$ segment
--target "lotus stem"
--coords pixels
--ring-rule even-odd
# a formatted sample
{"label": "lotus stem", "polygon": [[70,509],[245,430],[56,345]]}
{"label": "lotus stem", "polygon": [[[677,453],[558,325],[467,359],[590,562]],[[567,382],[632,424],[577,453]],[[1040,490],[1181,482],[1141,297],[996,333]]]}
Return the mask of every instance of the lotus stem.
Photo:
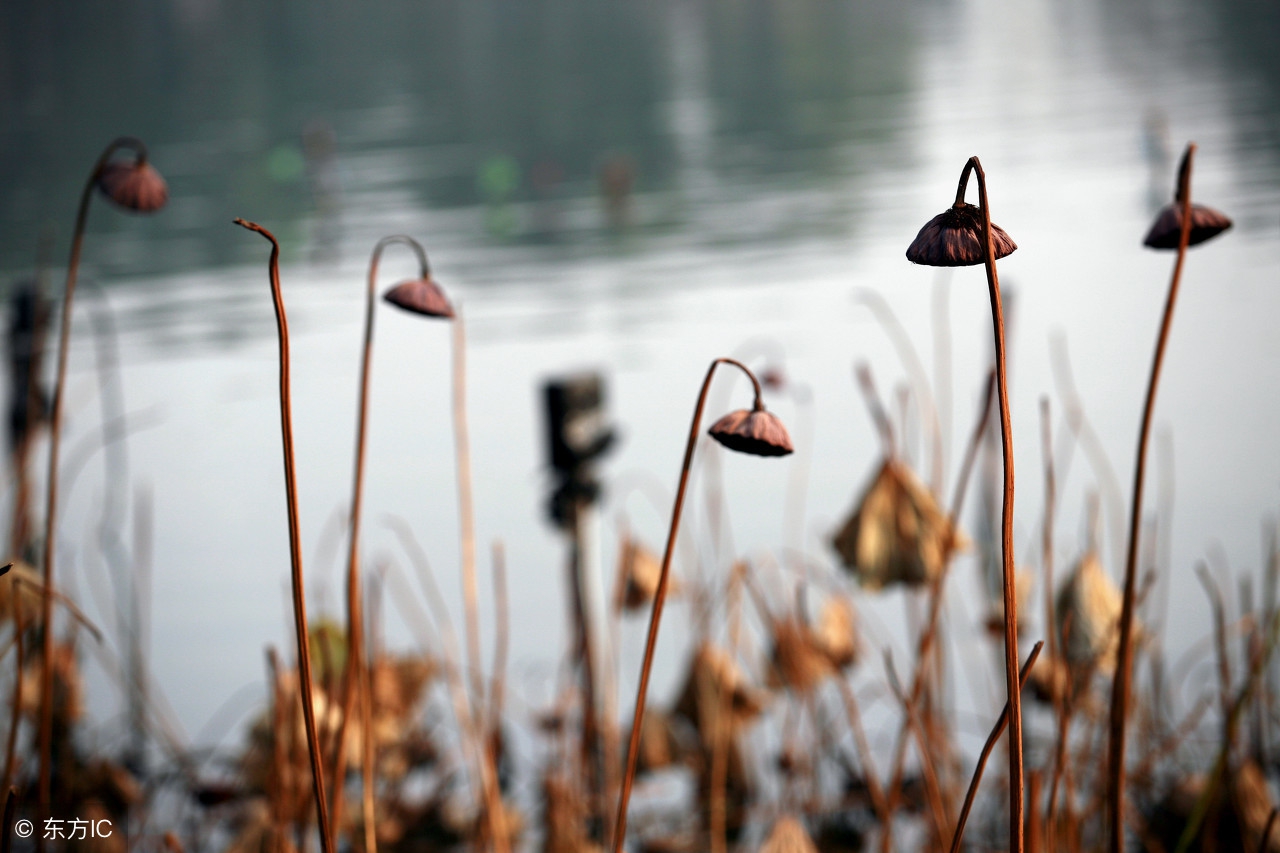
{"label": "lotus stem", "polygon": [[[348,724],[359,691],[366,680],[362,598],[361,593],[359,551],[363,498],[363,485],[368,412],[368,402],[376,301],[375,285],[381,256],[386,247],[394,243],[403,243],[413,248],[420,262],[422,277],[426,276],[428,269],[425,253],[419,243],[404,235],[393,235],[380,240],[373,250],[367,277],[364,337],[358,403],[352,497],[350,515],[346,586],[347,604],[347,659],[341,717],[336,742],[332,777],[335,781],[333,795],[331,832],[336,834],[340,826],[344,807],[341,780],[345,778],[345,749]],[[365,741],[369,738],[370,697],[366,696],[361,701],[361,715]],[[374,853],[374,848],[366,848],[366,853]]]}
{"label": "lotus stem", "polygon": [[291,580],[302,704],[313,783],[313,789],[323,853],[335,853],[326,797],[323,769],[317,733],[312,685],[311,657],[305,605],[291,409],[290,367],[287,318],[281,292],[278,264],[279,244],[272,233],[258,224],[237,218],[234,223],[265,237],[272,245],[269,266],[270,281],[276,317],[279,343],[280,408],[291,559]]}
{"label": "lotus stem", "polygon": [[992,315],[1003,457],[1002,544],[1005,665],[1009,710],[1009,775],[1010,781],[1009,846],[1011,853],[1022,853],[1024,829],[1024,785],[1021,702],[1018,669],[1017,606],[1012,532],[1014,501],[1014,461],[1010,412],[1008,399],[1005,331],[985,174],[977,156],[970,158],[963,170],[958,190],[957,204],[962,204],[968,175],[971,169],[977,177],[982,218],[986,270]]}
{"label": "lotus stem", "polygon": [[743,363],[731,358],[716,358],[710,365],[701,387],[691,423],[661,566],[659,581],[652,607],[629,741],[626,765],[620,791],[612,847],[613,853],[621,853],[626,835],[627,810],[636,771],[646,697],[660,622],[668,591],[671,560],[678,531],[701,420],[712,378],[718,366],[723,363],[732,364],[745,372],[752,382],[755,395],[755,409],[762,409],[762,389],[756,377]]}
{"label": "lotus stem", "polygon": [[145,161],[147,154],[145,146],[140,140],[130,137],[121,137],[112,141],[99,156],[83,188],[74,228],[61,314],[58,356],[53,399],[49,425],[49,463],[46,488],[46,513],[43,552],[43,580],[45,592],[42,609],[43,634],[41,680],[41,713],[38,740],[40,759],[38,794],[40,813],[45,815],[50,804],[52,771],[51,758],[53,727],[53,680],[52,659],[54,648],[52,616],[58,499],[58,468],[64,388],[69,349],[73,300],[89,206],[98,177],[111,156],[121,148],[129,148],[135,151],[140,161]]}
{"label": "lotus stem", "polygon": [[1124,765],[1127,717],[1130,701],[1133,659],[1133,627],[1135,606],[1137,566],[1147,454],[1156,393],[1191,230],[1191,203],[1190,180],[1196,144],[1192,143],[1186,149],[1179,174],[1178,199],[1181,204],[1181,228],[1176,258],[1155,349],[1138,438],[1119,630],[1119,641],[1110,712],[1107,803],[1110,853],[1122,853],[1124,838]]}

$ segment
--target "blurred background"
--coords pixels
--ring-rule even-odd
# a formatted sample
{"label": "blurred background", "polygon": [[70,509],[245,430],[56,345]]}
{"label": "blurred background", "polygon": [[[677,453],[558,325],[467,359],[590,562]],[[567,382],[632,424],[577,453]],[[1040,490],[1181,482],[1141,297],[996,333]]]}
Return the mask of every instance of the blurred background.
{"label": "blurred background", "polygon": [[[722,459],[727,542],[710,541],[704,480],[694,483],[679,571],[724,572],[737,556],[770,566],[768,588],[791,595],[778,565],[789,552],[833,568],[830,539],[879,463],[879,442],[852,380],[854,362],[867,361],[905,430],[907,455],[922,472],[930,463],[920,375],[933,387],[948,486],[975,416],[990,355],[990,318],[981,268],[943,273],[910,265],[902,255],[921,224],[949,205],[965,158],[980,155],[990,182],[992,215],[1020,246],[1000,267],[1009,298],[1019,562],[1037,564],[1043,489],[1038,406],[1047,395],[1061,442],[1073,400],[1087,413],[1086,439],[1061,483],[1057,562],[1063,572],[1087,547],[1089,494],[1100,495],[1103,564],[1118,579],[1138,417],[1172,257],[1140,247],[1151,218],[1171,197],[1176,162],[1188,140],[1198,142],[1193,197],[1234,217],[1235,229],[1190,256],[1159,397],[1153,482],[1171,515],[1161,558],[1170,568],[1171,657],[1211,631],[1208,605],[1190,570],[1198,560],[1255,573],[1263,559],[1261,524],[1280,507],[1280,335],[1280,5],[1242,0],[654,0],[438,0],[361,4],[283,0],[52,0],[0,5],[0,271],[5,287],[36,274],[41,234],[51,235],[48,279],[59,294],[78,193],[101,147],[122,133],[142,137],[171,190],[168,208],[142,219],[94,202],[85,246],[68,389],[59,577],[116,645],[128,631],[110,580],[108,543],[139,543],[149,566],[145,648],[154,684],[189,744],[213,745],[265,700],[264,647],[291,648],[274,330],[263,240],[232,226],[234,216],[261,222],[281,239],[284,293],[294,333],[295,420],[310,604],[314,615],[342,613],[343,529],[351,466],[366,264],[377,239],[398,232],[418,238],[466,322],[468,391],[486,644],[492,627],[489,544],[503,543],[510,575],[513,715],[551,703],[568,643],[566,542],[545,517],[550,488],[541,387],[548,378],[595,370],[605,381],[604,416],[619,440],[599,466],[604,493],[588,533],[598,601],[608,595],[622,524],[660,552],[690,414],[708,362],[731,353],[786,378],[766,399],[790,427],[798,452],[786,460]],[[374,354],[364,562],[386,585],[379,630],[392,647],[417,641],[401,605],[411,568],[386,519],[403,517],[422,543],[456,616],[461,609],[448,328],[379,309]],[[997,645],[959,646],[961,724],[981,736],[1003,690]],[[856,597],[870,645],[908,660],[905,593]],[[988,586],[973,552],[956,565],[951,618],[962,627],[982,624]],[[96,673],[89,707],[103,745],[124,737],[125,698],[107,674]],[[687,618],[664,626],[654,696],[669,695],[688,641]],[[643,637],[643,619],[620,630],[620,694],[631,696]],[[724,374],[707,417],[748,405],[747,383]],[[412,256],[390,250],[379,288],[418,274]],[[880,654],[870,654],[862,678],[883,679]],[[888,315],[918,354],[906,359]]]}

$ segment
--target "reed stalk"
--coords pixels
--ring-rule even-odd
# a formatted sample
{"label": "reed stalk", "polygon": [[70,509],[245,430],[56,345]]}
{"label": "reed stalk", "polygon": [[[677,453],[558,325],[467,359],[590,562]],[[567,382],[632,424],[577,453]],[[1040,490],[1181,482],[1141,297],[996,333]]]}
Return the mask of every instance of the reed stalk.
{"label": "reed stalk", "polygon": [[305,603],[292,423],[288,326],[281,290],[278,265],[279,245],[273,234],[258,224],[237,218],[235,224],[260,234],[273,245],[269,261],[269,275],[276,317],[279,343],[279,375],[281,423],[291,559],[291,582],[299,671],[300,688],[319,830],[323,853],[335,853],[325,790],[324,774],[317,733],[313,693],[310,648]]}
{"label": "reed stalk", "polygon": [[1122,608],[1119,625],[1119,644],[1111,697],[1107,775],[1107,810],[1110,853],[1122,853],[1124,844],[1124,766],[1127,718],[1130,704],[1133,660],[1133,630],[1137,575],[1137,563],[1148,446],[1157,388],[1192,226],[1190,182],[1195,147],[1193,143],[1188,145],[1183,157],[1178,180],[1178,199],[1181,205],[1181,226],[1176,257],[1153,358],[1138,438],[1122,599]]}

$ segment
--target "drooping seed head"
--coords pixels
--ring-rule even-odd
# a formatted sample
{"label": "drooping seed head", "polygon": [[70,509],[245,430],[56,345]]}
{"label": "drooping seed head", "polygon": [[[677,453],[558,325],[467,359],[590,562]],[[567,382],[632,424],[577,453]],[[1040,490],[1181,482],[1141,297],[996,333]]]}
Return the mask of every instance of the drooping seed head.
{"label": "drooping seed head", "polygon": [[709,434],[722,445],[733,450],[759,456],[783,456],[792,453],[794,449],[785,427],[777,417],[760,406],[753,410],[738,410],[727,414],[710,427]]}
{"label": "drooping seed head", "polygon": [[[906,252],[907,260],[917,264],[946,267],[979,265],[984,263],[986,255],[983,236],[983,222],[981,208],[960,202],[932,219],[922,227]],[[1016,244],[1002,228],[992,223],[991,232],[995,259],[1003,258],[1017,249]]]}
{"label": "drooping seed head", "polygon": [[[1182,224],[1181,203],[1176,202],[1162,209],[1144,239],[1144,245],[1154,249],[1177,250],[1179,243]],[[1191,208],[1191,224],[1188,246],[1193,246],[1206,241],[1232,227],[1232,220],[1214,208],[1192,203]]]}
{"label": "drooping seed head", "polygon": [[384,300],[405,310],[425,316],[449,319],[454,317],[454,311],[442,288],[429,277],[401,282],[384,293]]}
{"label": "drooping seed head", "polygon": [[139,158],[133,161],[114,160],[103,165],[97,175],[97,186],[114,203],[127,210],[143,213],[153,212],[164,206],[168,198],[168,189],[165,181],[158,172],[147,160]]}

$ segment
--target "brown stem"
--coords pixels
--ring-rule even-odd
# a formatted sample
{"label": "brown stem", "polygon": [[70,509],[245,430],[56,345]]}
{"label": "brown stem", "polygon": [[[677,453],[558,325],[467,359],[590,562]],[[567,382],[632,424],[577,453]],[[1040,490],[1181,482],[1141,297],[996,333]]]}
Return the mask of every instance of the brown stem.
{"label": "brown stem", "polygon": [[917,746],[920,753],[920,765],[925,784],[925,789],[935,826],[936,837],[940,840],[945,833],[946,815],[933,757],[917,703],[904,694],[889,652],[886,649],[885,658],[886,670],[892,691],[903,707],[907,723],[912,729],[917,741]]}
{"label": "brown stem", "polygon": [[[89,205],[99,174],[115,151],[121,148],[134,149],[138,162],[145,162],[147,156],[145,147],[138,139],[122,137],[111,142],[100,155],[83,188],[75,224],[62,305],[57,368],[49,427],[49,463],[46,488],[46,512],[43,557],[43,580],[46,592],[42,608],[43,635],[41,681],[41,714],[38,738],[40,761],[38,788],[39,814],[46,815],[50,801],[52,768],[51,764],[53,709],[53,679],[52,660],[54,644],[52,625],[52,591],[54,587],[54,571],[58,486],[58,467],[64,387],[69,348],[73,299]],[[38,837],[38,846],[43,847],[43,835]]]}
{"label": "brown stem", "polygon": [[0,853],[10,853],[14,826],[14,817],[18,798],[16,789],[6,784],[4,789],[6,793],[6,799],[3,811],[3,822],[0,826]]}
{"label": "brown stem", "polygon": [[[1010,749],[1009,755],[1010,799],[1009,829],[1011,853],[1022,853],[1024,821],[1022,718],[1018,671],[1017,607],[1012,531],[1014,502],[1014,461],[1010,413],[1008,400],[1005,332],[1000,290],[996,266],[989,203],[984,171],[977,157],[972,157],[965,168],[966,174],[971,166],[977,176],[982,214],[985,263],[992,314],[1000,411],[1004,480],[1002,510],[1002,553],[1006,684],[1009,706]],[[962,175],[960,191],[962,197],[966,177]]]}
{"label": "brown stem", "polygon": [[1155,350],[1138,439],[1120,621],[1117,663],[1113,681],[1110,714],[1107,805],[1111,853],[1122,853],[1124,837],[1124,765],[1126,729],[1132,679],[1134,602],[1136,593],[1136,571],[1147,452],[1156,392],[1191,229],[1190,177],[1196,145],[1192,143],[1187,146],[1181,166],[1177,192],[1181,207],[1181,228],[1177,253]]}
{"label": "brown stem", "polygon": [[334,853],[326,796],[323,770],[317,734],[312,686],[310,650],[305,604],[291,410],[290,369],[287,319],[281,292],[278,264],[280,246],[272,233],[258,224],[237,218],[235,223],[268,239],[273,244],[269,262],[270,282],[275,310],[279,342],[281,422],[291,558],[292,593],[303,708],[317,814],[323,853]]}
{"label": "brown stem", "polygon": [[[15,578],[13,585],[13,612],[16,651],[16,661],[14,685],[2,785],[0,789],[9,790],[13,781],[15,766],[15,753],[17,733],[21,720],[21,713],[23,686],[23,670],[25,657],[24,638],[25,628],[22,612],[20,590]],[[6,818],[5,829],[10,825]]]}
{"label": "brown stem", "polygon": [[[376,300],[375,288],[380,259],[385,248],[392,243],[403,243],[411,247],[418,257],[424,279],[428,270],[425,252],[417,242],[408,236],[396,235],[382,238],[373,249],[367,278],[364,337],[358,403],[352,499],[350,513],[347,571],[347,659],[341,715],[336,741],[332,778],[334,782],[331,832],[336,835],[341,824],[344,805],[342,794],[346,765],[345,750],[349,720],[353,711],[358,686],[364,682],[363,608],[361,598],[359,550],[368,408],[368,399]],[[361,706],[367,711],[368,697]],[[365,740],[370,736],[366,728]]]}
{"label": "brown stem", "polygon": [[488,748],[483,728],[483,681],[478,614],[478,593],[475,568],[474,519],[469,442],[466,414],[466,394],[465,329],[460,306],[454,318],[452,342],[453,374],[452,410],[454,422],[456,465],[459,502],[462,577],[464,597],[464,614],[469,670],[471,678],[471,719],[480,761],[480,776],[491,843],[497,853],[506,853],[508,843],[501,797],[492,754]]}
{"label": "brown stem", "polygon": [[[958,853],[967,819],[976,795],[989,756],[1011,718],[1011,703],[1006,703],[982,750],[959,816],[950,849],[952,853]],[[1019,675],[1019,686],[1024,685],[1045,641],[1037,641]]]}
{"label": "brown stem", "polygon": [[701,419],[712,377],[718,365],[722,363],[732,364],[746,373],[752,382],[755,394],[755,408],[762,408],[762,393],[760,384],[752,372],[742,363],[730,358],[716,358],[708,369],[697,400],[684,456],[656,593],[654,598],[633,717],[628,749],[627,762],[622,781],[613,838],[612,853],[621,853],[626,832],[627,809],[636,770],[642,721],[646,702],[646,697],[661,616],[667,595],[670,565],[678,530]]}
{"label": "brown stem", "polygon": [[880,435],[883,453],[888,457],[892,458],[896,456],[896,444],[890,419],[878,394],[870,367],[864,362],[859,362],[855,368],[855,374],[867,408]]}
{"label": "brown stem", "polygon": [[1263,832],[1259,848],[1260,853],[1268,853],[1270,838],[1276,822],[1278,811],[1277,807],[1273,807],[1270,812]]}
{"label": "brown stem", "polygon": [[887,831],[889,824],[889,810],[874,766],[872,752],[862,722],[860,710],[852,687],[844,677],[837,677],[835,680],[839,688],[859,756],[873,808],[882,827]]}

